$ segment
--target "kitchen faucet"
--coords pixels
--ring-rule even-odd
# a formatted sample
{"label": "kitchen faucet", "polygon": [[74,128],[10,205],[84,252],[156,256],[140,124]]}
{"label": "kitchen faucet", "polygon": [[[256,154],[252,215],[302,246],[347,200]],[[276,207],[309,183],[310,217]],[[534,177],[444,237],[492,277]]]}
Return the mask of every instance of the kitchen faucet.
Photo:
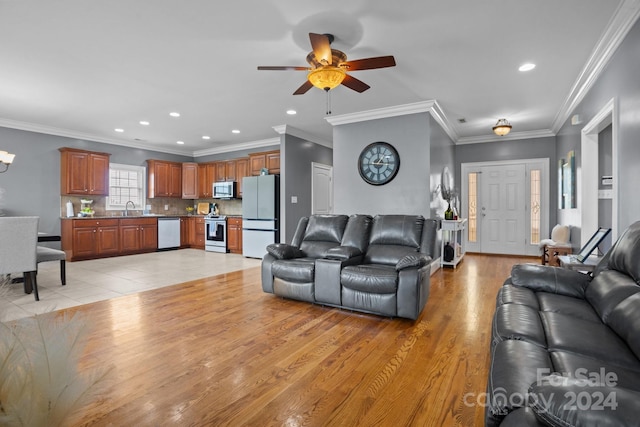
{"label": "kitchen faucet", "polygon": [[128,206],[130,202],[134,210],[135,209],[135,205],[134,202],[133,202],[129,200],[129,201],[126,202],[125,207],[125,211],[124,216],[128,216]]}

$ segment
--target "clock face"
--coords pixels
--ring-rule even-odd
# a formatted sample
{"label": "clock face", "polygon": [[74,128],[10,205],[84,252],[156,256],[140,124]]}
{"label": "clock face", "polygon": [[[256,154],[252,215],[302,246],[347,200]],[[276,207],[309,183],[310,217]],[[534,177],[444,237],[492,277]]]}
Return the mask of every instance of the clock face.
{"label": "clock face", "polygon": [[400,159],[397,150],[390,144],[383,142],[374,142],[363,149],[359,157],[358,164],[358,170],[363,180],[368,183],[374,185],[382,185],[391,181],[396,175],[400,166]]}

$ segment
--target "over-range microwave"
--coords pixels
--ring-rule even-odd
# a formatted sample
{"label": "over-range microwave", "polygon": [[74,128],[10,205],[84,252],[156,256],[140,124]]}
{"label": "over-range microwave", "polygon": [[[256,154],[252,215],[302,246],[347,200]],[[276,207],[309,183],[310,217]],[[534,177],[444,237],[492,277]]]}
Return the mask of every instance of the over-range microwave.
{"label": "over-range microwave", "polygon": [[213,182],[213,198],[220,199],[229,199],[236,198],[237,194],[237,188],[236,190],[237,183],[234,181],[229,181],[225,182]]}

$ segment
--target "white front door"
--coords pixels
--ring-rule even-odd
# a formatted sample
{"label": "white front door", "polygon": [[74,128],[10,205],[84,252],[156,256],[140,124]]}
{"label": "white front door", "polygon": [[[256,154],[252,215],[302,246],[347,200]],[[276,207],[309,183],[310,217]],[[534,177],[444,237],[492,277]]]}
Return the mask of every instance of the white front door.
{"label": "white front door", "polygon": [[525,164],[515,164],[513,165],[485,167],[481,168],[480,181],[479,207],[481,234],[481,251],[486,253],[507,254],[526,254],[525,197]]}
{"label": "white front door", "polygon": [[318,163],[312,162],[312,214],[327,214],[332,213],[333,209],[332,167],[330,166]]}

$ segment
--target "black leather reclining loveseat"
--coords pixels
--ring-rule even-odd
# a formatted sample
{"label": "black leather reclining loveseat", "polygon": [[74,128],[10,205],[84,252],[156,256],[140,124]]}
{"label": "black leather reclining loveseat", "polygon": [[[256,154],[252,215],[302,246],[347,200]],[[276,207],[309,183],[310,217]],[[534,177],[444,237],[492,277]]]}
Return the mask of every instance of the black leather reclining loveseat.
{"label": "black leather reclining loveseat", "polygon": [[274,244],[269,246],[262,262],[262,286],[264,291],[288,298],[393,317],[416,319],[424,308],[429,294],[430,265],[435,249],[437,222],[420,216],[408,215],[380,215],[373,217],[366,215],[315,215],[300,219],[291,244]]}
{"label": "black leather reclining loveseat", "polygon": [[487,389],[486,426],[640,426],[640,221],[628,228],[594,270],[593,276],[557,267],[534,265],[517,265],[513,267],[511,276],[499,291],[492,329],[492,357]]}

